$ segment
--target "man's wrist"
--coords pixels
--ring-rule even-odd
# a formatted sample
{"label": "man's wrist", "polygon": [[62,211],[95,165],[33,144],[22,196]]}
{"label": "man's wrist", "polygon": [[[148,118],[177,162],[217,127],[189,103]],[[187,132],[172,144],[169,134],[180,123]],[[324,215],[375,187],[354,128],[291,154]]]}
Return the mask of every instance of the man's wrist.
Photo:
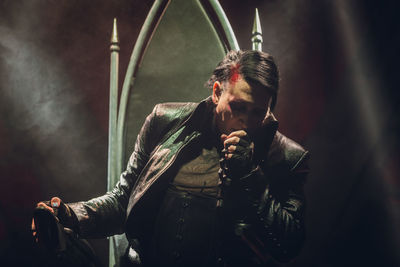
{"label": "man's wrist", "polygon": [[61,221],[61,222],[65,227],[69,228],[75,232],[78,236],[80,234],[79,231],[79,221],[77,216],[71,207],[67,204],[65,204],[67,211],[67,216],[68,216],[65,221]]}

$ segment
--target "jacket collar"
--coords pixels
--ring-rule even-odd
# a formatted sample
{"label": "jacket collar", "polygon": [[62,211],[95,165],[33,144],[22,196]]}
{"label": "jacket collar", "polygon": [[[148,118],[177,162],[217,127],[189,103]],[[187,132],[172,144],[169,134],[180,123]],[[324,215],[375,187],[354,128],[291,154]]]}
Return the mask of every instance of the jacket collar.
{"label": "jacket collar", "polygon": [[255,150],[254,154],[257,165],[258,164],[263,161],[267,159],[268,152],[270,148],[279,125],[279,123],[272,112],[270,112],[268,116],[265,119],[262,126],[257,132],[254,137],[255,141]]}

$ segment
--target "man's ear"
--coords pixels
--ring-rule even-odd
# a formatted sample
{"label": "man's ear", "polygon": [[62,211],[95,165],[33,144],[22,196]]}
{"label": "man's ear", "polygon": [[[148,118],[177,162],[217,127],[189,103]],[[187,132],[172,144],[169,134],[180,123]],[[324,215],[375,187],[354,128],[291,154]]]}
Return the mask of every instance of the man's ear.
{"label": "man's ear", "polygon": [[270,115],[272,111],[271,112],[272,97],[270,97],[268,101],[268,106],[266,114],[266,117],[270,116]]}
{"label": "man's ear", "polygon": [[219,81],[216,81],[213,86],[213,88],[212,99],[213,103],[217,105],[220,99],[222,92],[222,90],[221,85]]}

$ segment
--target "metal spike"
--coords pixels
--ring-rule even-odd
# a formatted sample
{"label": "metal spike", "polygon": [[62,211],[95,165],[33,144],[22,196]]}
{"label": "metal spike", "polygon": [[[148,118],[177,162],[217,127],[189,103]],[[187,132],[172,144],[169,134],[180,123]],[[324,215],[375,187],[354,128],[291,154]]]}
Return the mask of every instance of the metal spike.
{"label": "metal spike", "polygon": [[252,49],[255,50],[262,51],[262,42],[263,42],[261,25],[259,15],[257,7],[255,10],[255,16],[253,26],[251,42],[252,42]]}
{"label": "metal spike", "polygon": [[111,39],[111,44],[119,44],[119,41],[117,29],[117,22],[116,18],[114,18],[113,25],[113,27]]}

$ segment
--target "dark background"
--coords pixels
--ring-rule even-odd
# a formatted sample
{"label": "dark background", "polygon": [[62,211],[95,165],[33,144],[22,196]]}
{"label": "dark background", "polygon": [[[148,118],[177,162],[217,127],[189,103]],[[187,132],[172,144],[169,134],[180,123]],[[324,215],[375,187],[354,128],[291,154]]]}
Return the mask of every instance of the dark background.
{"label": "dark background", "polygon": [[[397,6],[393,1],[297,0],[220,1],[242,48],[250,48],[250,38],[255,6],[259,8],[264,38],[263,50],[272,53],[281,69],[281,91],[275,112],[280,122],[280,131],[302,144],[311,152],[311,173],[305,188],[308,206],[306,215],[307,239],[301,255],[288,266],[395,266],[400,264],[397,253],[400,249],[399,108],[398,88],[399,80],[398,68],[400,40]],[[34,248],[29,231],[32,212],[36,202],[60,195],[65,202],[84,200],[103,194],[106,189],[109,75],[109,42],[113,18],[117,16],[120,41],[120,88],[134,43],[153,1],[90,1],[64,0],[56,1],[0,0],[0,236],[1,266],[44,266],[43,253]],[[107,240],[90,241],[104,264],[108,261]]]}

